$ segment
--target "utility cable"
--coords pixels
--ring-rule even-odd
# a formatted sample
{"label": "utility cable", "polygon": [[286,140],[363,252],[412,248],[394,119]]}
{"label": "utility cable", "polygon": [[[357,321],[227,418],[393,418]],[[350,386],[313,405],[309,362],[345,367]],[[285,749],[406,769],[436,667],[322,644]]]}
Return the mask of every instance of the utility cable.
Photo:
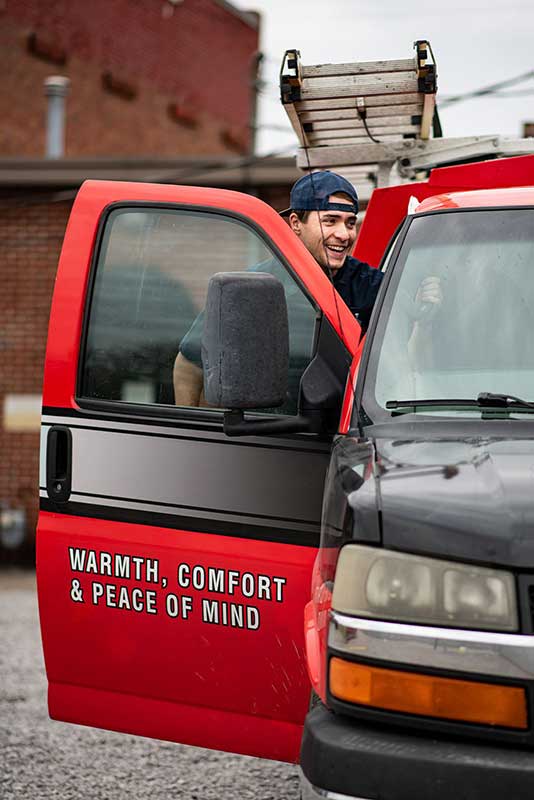
{"label": "utility cable", "polygon": [[513,78],[486,86],[473,91],[458,95],[450,96],[440,99],[439,104],[441,108],[473,98],[488,95],[497,94],[498,90],[520,83],[534,77],[534,70],[530,70]]}

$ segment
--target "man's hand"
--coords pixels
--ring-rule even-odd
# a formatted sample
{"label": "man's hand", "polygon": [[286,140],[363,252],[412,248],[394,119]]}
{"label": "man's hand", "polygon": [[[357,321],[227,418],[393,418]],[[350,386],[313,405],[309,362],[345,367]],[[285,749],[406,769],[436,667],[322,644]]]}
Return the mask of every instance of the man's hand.
{"label": "man's hand", "polygon": [[441,304],[443,297],[440,278],[435,276],[429,276],[422,281],[415,296],[415,320],[419,322],[424,322],[431,319],[439,308]]}

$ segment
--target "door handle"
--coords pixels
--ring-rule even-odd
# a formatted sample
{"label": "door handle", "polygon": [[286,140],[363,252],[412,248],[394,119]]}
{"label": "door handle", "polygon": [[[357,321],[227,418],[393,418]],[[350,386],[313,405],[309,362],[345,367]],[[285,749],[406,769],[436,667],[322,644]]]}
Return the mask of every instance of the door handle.
{"label": "door handle", "polygon": [[72,435],[69,428],[61,426],[54,426],[49,429],[47,438],[46,477],[46,488],[49,498],[57,502],[65,502],[69,499],[71,491],[72,463]]}

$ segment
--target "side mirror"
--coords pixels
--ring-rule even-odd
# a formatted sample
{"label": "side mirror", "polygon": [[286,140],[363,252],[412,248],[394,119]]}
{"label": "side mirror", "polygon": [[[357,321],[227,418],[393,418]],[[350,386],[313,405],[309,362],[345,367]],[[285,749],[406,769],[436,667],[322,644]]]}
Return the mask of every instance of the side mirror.
{"label": "side mirror", "polygon": [[206,401],[213,406],[235,409],[279,407],[285,400],[289,359],[289,345],[287,309],[283,287],[280,281],[270,274],[257,272],[243,273],[230,272],[214,274],[209,283],[205,312],[205,320],[202,343],[202,358],[204,370],[204,390]]}
{"label": "side mirror", "polygon": [[243,409],[271,408],[281,406],[286,398],[289,361],[289,342],[287,308],[283,286],[272,274],[257,272],[216,273],[209,281],[202,344],[202,356],[204,376],[204,392],[207,403],[216,407],[229,409],[224,417],[224,431],[229,436],[271,434],[310,430],[309,420],[299,417],[281,417],[265,420],[244,420]]}

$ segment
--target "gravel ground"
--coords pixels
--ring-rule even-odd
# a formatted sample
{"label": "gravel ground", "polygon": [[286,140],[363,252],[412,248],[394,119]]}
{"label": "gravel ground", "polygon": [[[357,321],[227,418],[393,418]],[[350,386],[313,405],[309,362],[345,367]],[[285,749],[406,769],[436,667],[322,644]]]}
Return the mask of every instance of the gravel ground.
{"label": "gravel ground", "polygon": [[296,766],[145,739],[138,737],[54,722],[48,718],[46,703],[46,684],[39,632],[34,574],[30,572],[0,570],[0,797],[4,800],[15,798],[44,798],[117,800],[124,797],[155,800],[177,798],[188,800],[295,800],[299,797],[298,772]]}

